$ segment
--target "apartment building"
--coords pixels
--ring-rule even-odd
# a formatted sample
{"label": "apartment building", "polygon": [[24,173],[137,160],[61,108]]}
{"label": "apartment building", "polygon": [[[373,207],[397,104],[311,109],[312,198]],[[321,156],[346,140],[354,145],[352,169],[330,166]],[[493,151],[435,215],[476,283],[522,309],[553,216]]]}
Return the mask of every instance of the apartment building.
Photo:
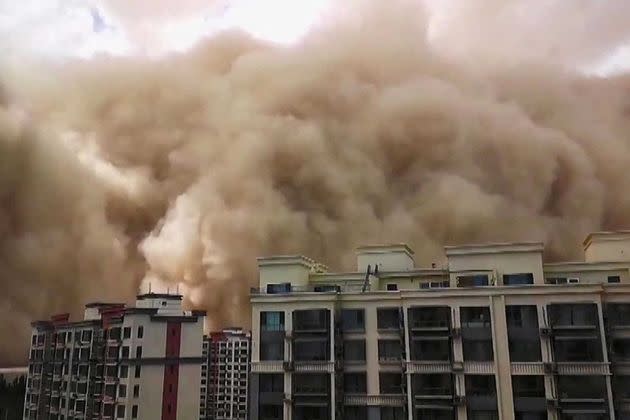
{"label": "apartment building", "polygon": [[602,232],[589,235],[584,244],[584,261],[544,264],[542,243],[511,243],[445,247],[445,267],[416,268],[411,250],[405,245],[371,246],[358,248],[356,272],[330,273],[325,266],[303,256],[276,256],[259,259],[259,288],[252,290],[252,355],[250,385],[250,418],[266,420],[316,420],[487,419],[516,420],[559,419],[630,419],[630,232]]}
{"label": "apartment building", "polygon": [[204,364],[202,365],[201,384],[200,418],[210,420],[246,420],[248,412],[248,386],[250,342],[250,333],[238,328],[227,329],[204,336],[203,347]]}
{"label": "apartment building", "polygon": [[84,320],[72,322],[67,314],[54,317],[50,320],[33,322],[24,413],[23,419],[69,420],[90,419],[157,419],[168,420],[197,418],[199,409],[204,311],[184,311],[181,304],[182,296],[177,295],[148,293],[138,296],[134,307],[113,303],[91,303],[85,306]]}

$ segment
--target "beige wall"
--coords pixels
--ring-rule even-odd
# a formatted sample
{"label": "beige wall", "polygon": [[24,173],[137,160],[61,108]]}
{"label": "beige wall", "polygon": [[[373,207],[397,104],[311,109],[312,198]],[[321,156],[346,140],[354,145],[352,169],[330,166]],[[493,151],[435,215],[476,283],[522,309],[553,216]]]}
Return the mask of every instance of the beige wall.
{"label": "beige wall", "polygon": [[606,237],[602,238],[594,237],[585,250],[585,260],[588,262],[601,262],[624,261],[630,261],[630,234],[625,235],[625,237],[614,237],[610,238]]}
{"label": "beige wall", "polygon": [[456,278],[459,272],[474,270],[491,270],[495,272],[496,276],[496,285],[503,285],[503,274],[533,273],[534,281],[535,284],[544,284],[544,280],[542,264],[542,252],[508,252],[506,253],[483,253],[448,255],[449,270],[451,271],[451,287],[456,286]]}
{"label": "beige wall", "polygon": [[200,401],[201,366],[198,364],[185,364],[179,366],[177,413],[177,418],[182,420],[195,419],[199,417]]}

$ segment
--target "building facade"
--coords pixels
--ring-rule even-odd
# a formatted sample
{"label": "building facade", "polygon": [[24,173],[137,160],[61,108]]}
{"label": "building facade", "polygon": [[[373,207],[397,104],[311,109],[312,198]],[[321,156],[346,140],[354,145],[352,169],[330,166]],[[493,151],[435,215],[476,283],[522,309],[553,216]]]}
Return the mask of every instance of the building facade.
{"label": "building facade", "polygon": [[310,420],[495,419],[508,420],[567,419],[630,419],[630,232],[601,233],[591,234],[584,243],[585,257],[581,262],[544,264],[542,243],[516,243],[445,247],[447,266],[440,268],[415,268],[412,251],[405,245],[363,247],[357,250],[357,272],[328,273],[325,266],[303,256],[279,256],[259,259],[260,287],[252,290],[252,355],[250,385],[250,418],[266,420]]}
{"label": "building facade", "polygon": [[138,296],[134,307],[126,307],[122,304],[94,303],[86,305],[84,320],[71,323],[67,314],[54,317],[50,320],[34,322],[29,362],[24,412],[24,419],[68,420],[73,419],[157,419],[166,420],[198,418],[202,358],[203,312],[182,310],[181,296],[151,293]]}
{"label": "building facade", "polygon": [[204,337],[203,351],[204,359],[201,376],[201,399],[200,418],[210,420],[246,420],[248,412],[248,388],[250,341],[250,333],[239,329],[224,329],[223,331],[211,333]]}

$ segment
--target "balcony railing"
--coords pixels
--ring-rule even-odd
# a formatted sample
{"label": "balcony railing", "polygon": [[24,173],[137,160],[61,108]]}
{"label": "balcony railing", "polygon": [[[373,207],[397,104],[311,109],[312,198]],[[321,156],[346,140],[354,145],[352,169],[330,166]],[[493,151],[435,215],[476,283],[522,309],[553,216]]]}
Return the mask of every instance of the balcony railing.
{"label": "balcony railing", "polygon": [[334,373],[334,363],[330,361],[295,361],[294,364],[295,372],[300,372],[307,373],[305,372],[314,373]]}
{"label": "balcony railing", "polygon": [[251,362],[251,373],[279,373],[283,372],[283,361],[261,361],[257,362]]}
{"label": "balcony railing", "polygon": [[406,362],[407,372],[414,374],[415,373],[447,373],[451,371],[451,361],[412,361],[410,362]]}
{"label": "balcony railing", "polygon": [[511,364],[511,369],[512,375],[544,375],[544,364],[541,362],[517,362]]}
{"label": "balcony railing", "polygon": [[464,361],[464,374],[476,374],[489,375],[494,374],[494,362],[488,361],[489,362],[479,361]]}
{"label": "balcony railing", "polygon": [[610,368],[609,363],[597,362],[558,362],[556,365],[558,374],[563,375],[610,375]]}
{"label": "balcony railing", "polygon": [[[335,285],[332,287],[327,287],[330,285],[302,285],[298,286],[292,285],[288,285],[288,290],[269,292],[267,288],[250,288],[250,295],[277,295],[299,293],[312,293],[331,294],[335,294],[339,292],[344,293],[353,293],[362,292],[363,284],[349,284],[347,285]],[[369,291],[369,288],[365,291]]]}
{"label": "balcony railing", "polygon": [[405,405],[405,396],[400,394],[382,394],[378,395],[346,395],[344,399],[344,404],[352,406],[392,406],[399,407]]}

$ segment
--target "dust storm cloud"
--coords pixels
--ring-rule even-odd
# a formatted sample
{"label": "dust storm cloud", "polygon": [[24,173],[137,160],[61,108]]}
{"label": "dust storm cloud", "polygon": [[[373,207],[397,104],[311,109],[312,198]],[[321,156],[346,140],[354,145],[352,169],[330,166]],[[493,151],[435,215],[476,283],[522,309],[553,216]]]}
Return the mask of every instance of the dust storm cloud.
{"label": "dust storm cloud", "polygon": [[[248,324],[248,289],[257,283],[255,256],[279,253],[304,253],[340,270],[353,268],[353,248],[360,244],[396,241],[410,243],[421,266],[442,259],[442,245],[484,241],[545,240],[548,259],[579,259],[581,239],[589,231],[630,226],[630,81],[629,77],[590,78],[574,70],[576,51],[568,29],[557,42],[569,51],[550,60],[526,52],[516,66],[512,40],[528,43],[521,32],[500,38],[478,35],[467,42],[487,43],[482,60],[426,41],[427,20],[419,5],[398,2],[364,2],[350,8],[294,46],[282,47],[259,42],[240,33],[224,33],[208,39],[190,51],[157,59],[96,57],[90,60],[0,67],[0,277],[4,291],[0,297],[0,364],[24,362],[30,321],[70,309],[77,317],[88,300],[132,300],[138,288],[150,282],[173,289],[181,281],[187,307],[207,309],[212,327]],[[622,35],[611,28],[604,39],[590,41],[584,58],[605,54]],[[476,10],[455,14],[452,23],[460,32],[475,24]],[[545,40],[543,28],[531,44],[539,46]]]}

